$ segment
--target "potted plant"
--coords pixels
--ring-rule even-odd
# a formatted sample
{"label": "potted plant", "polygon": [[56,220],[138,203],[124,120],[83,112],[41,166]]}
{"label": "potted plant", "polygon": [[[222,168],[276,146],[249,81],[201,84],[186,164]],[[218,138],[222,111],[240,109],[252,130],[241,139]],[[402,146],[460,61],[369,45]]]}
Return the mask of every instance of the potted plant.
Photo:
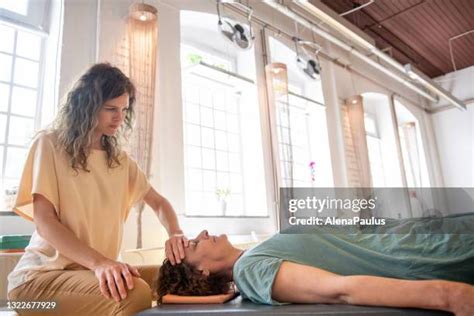
{"label": "potted plant", "polygon": [[229,195],[230,197],[231,191],[229,188],[217,188],[215,192],[217,199],[220,202],[222,215],[224,215],[226,214],[227,204],[227,199]]}

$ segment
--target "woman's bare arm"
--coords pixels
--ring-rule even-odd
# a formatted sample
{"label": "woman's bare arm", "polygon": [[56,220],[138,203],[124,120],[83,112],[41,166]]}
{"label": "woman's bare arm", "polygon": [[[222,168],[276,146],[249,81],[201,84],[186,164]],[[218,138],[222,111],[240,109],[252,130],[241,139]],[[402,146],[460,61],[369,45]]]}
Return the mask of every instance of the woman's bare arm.
{"label": "woman's bare arm", "polygon": [[188,241],[180,227],[176,213],[168,200],[157,192],[152,188],[151,188],[144,197],[144,201],[152,208],[167,231],[170,238],[165,243],[165,252],[166,256],[173,266],[174,265],[181,262],[185,255],[184,248],[188,246]]}
{"label": "woman's bare arm", "polygon": [[87,268],[91,269],[101,261],[105,259],[105,257],[95,250],[81,242],[71,231],[60,222],[55,211],[52,203],[41,195],[36,193],[34,196],[34,220],[38,233],[42,237],[63,255],[75,262]]}
{"label": "woman's bare arm", "polygon": [[181,234],[182,232],[177,219],[176,213],[171,205],[168,200],[157,192],[154,188],[150,188],[144,197],[144,201],[152,208],[167,231],[170,236],[177,233]]}
{"label": "woman's bare arm", "polygon": [[272,297],[276,300],[284,302],[303,303],[331,303],[396,307],[406,307],[442,310],[454,312],[458,315],[472,315],[474,308],[472,297],[474,297],[474,287],[466,284],[437,280],[415,281],[369,276],[342,276],[317,268],[285,261],[281,265],[274,282],[272,290]]}
{"label": "woman's bare arm", "polygon": [[34,220],[38,234],[47,241],[54,248],[59,251],[62,255],[79,264],[93,271],[98,279],[101,292],[105,296],[119,301],[127,296],[126,286],[131,290],[133,287],[133,280],[132,276],[139,276],[138,270],[126,264],[115,261],[105,257],[97,251],[82,242],[65,226],[60,222],[55,211],[53,204],[40,194],[34,194],[34,200],[33,204],[34,210]]}

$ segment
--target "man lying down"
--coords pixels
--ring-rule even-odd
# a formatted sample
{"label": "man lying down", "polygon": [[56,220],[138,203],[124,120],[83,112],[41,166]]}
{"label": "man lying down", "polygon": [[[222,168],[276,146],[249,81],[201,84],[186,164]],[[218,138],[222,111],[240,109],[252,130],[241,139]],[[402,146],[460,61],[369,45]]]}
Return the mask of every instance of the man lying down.
{"label": "man lying down", "polygon": [[[256,303],[277,305],[285,303],[325,303],[422,308],[449,311],[459,315],[474,316],[474,234],[421,234],[412,232],[408,234],[369,234],[355,233],[343,235],[327,234],[277,234],[246,252],[232,246],[225,235],[212,236],[203,230],[185,249],[185,258],[183,263],[172,266],[166,259],[160,269],[157,291],[158,299],[167,294],[188,295],[209,295],[227,293],[233,280],[243,296]],[[473,225],[474,214],[467,214],[451,219],[463,225]]]}

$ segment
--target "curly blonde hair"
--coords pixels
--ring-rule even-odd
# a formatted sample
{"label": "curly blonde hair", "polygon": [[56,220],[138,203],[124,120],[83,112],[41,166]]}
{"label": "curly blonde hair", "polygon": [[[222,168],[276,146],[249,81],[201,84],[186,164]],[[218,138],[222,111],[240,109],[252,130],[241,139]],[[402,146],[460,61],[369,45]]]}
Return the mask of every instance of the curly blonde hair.
{"label": "curly blonde hair", "polygon": [[126,93],[130,96],[128,110],[120,131],[114,136],[103,135],[101,141],[103,147],[106,153],[108,167],[112,168],[120,165],[120,138],[126,138],[131,131],[134,114],[134,108],[136,89],[131,81],[119,68],[112,66],[108,63],[100,63],[92,66],[79,79],[68,94],[53,124],[53,130],[58,132],[58,146],[64,149],[70,158],[71,167],[76,171],[81,170],[88,172],[87,161],[91,147],[95,128],[98,124],[97,117],[104,103]]}

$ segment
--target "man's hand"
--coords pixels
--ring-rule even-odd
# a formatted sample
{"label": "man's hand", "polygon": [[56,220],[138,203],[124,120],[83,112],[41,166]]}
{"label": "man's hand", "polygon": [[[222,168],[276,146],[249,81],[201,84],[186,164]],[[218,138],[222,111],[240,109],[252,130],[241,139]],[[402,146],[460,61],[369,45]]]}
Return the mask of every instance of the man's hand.
{"label": "man's hand", "polygon": [[189,246],[189,242],[187,238],[181,233],[171,235],[169,239],[165,243],[165,255],[172,265],[179,264],[184,259],[185,255],[184,248]]}
{"label": "man's hand", "polygon": [[112,298],[117,302],[127,297],[127,287],[129,291],[134,288],[133,280],[133,276],[139,277],[140,275],[137,269],[127,264],[108,259],[96,265],[93,269],[94,272],[99,281],[100,290],[103,295],[108,298]]}
{"label": "man's hand", "polygon": [[449,282],[445,282],[445,288],[448,301],[449,310],[457,316],[467,316],[474,315],[474,299],[473,301],[474,293],[474,286],[467,284],[455,282],[451,282],[447,281]]}

